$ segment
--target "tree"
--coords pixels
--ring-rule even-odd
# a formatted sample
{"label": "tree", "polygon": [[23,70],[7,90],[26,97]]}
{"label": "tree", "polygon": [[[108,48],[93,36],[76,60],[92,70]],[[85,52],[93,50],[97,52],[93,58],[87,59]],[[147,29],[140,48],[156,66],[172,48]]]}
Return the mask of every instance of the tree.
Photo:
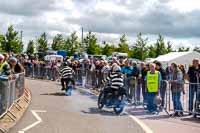
{"label": "tree", "polygon": [[152,45],[148,47],[148,57],[151,58],[156,58],[157,54],[156,56],[156,50],[154,46]]}
{"label": "tree", "polygon": [[62,34],[57,34],[53,39],[52,45],[50,46],[52,46],[52,50],[57,50],[55,51],[59,50],[62,50],[64,46],[64,40]]}
{"label": "tree", "polygon": [[159,35],[157,41],[155,44],[155,48],[156,56],[157,58],[159,55],[163,55],[167,53],[167,49],[166,49],[163,36],[160,34]]}
{"label": "tree", "polygon": [[173,52],[175,50],[172,49],[172,45],[170,41],[167,42],[167,46],[166,50],[167,48],[167,53]]}
{"label": "tree", "polygon": [[34,45],[34,41],[32,40],[30,40],[27,47],[26,53],[29,55],[33,55],[34,53],[34,49],[35,49]]}
{"label": "tree", "polygon": [[112,54],[115,50],[115,49],[114,45],[110,45],[104,41],[103,43],[104,47],[102,49],[102,54],[107,56],[111,56]]}
{"label": "tree", "polygon": [[18,32],[14,30],[13,26],[11,26],[13,25],[9,26],[6,34],[2,42],[2,50],[6,52],[10,52],[19,53],[23,51],[23,46],[21,41],[19,37],[18,36]]}
{"label": "tree", "polygon": [[186,52],[190,50],[189,46],[188,48],[183,47],[179,47],[181,48],[178,48],[178,52]]}
{"label": "tree", "polygon": [[129,47],[127,41],[126,35],[125,34],[121,36],[123,37],[120,38],[120,41],[118,45],[117,52],[128,53],[130,57],[129,51]]}
{"label": "tree", "polygon": [[46,53],[48,49],[48,42],[46,33],[44,32],[37,41],[38,45],[38,46],[37,48],[38,52],[42,53]]}
{"label": "tree", "polygon": [[84,39],[84,43],[86,47],[86,52],[89,54],[93,55],[97,54],[101,54],[101,49],[100,45],[97,44],[97,39],[95,35],[93,34],[91,33],[93,32],[89,32],[85,38]]}
{"label": "tree", "polygon": [[69,55],[71,56],[75,54],[73,53],[80,51],[80,42],[78,40],[78,35],[77,37],[76,32],[74,32],[70,35],[69,39],[68,37],[66,41],[65,39],[64,46],[64,48],[68,54]]}
{"label": "tree", "polygon": [[146,58],[148,49],[147,49],[146,45],[147,47],[148,38],[142,38],[142,33],[140,33],[137,35],[137,39],[136,42],[133,47],[132,57],[137,59],[144,60]]}
{"label": "tree", "polygon": [[200,53],[200,47],[197,47],[197,46],[192,50],[198,52]]}
{"label": "tree", "polygon": [[0,35],[0,52],[4,51],[2,49],[2,44],[5,38],[3,35]]}

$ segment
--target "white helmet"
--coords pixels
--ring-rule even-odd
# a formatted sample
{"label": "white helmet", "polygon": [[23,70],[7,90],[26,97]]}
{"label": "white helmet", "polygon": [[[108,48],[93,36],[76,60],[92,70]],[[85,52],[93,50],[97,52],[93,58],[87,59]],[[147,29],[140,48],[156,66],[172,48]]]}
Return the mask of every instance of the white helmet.
{"label": "white helmet", "polygon": [[114,66],[113,67],[113,72],[120,72],[121,71],[121,67],[117,65],[116,65]]}

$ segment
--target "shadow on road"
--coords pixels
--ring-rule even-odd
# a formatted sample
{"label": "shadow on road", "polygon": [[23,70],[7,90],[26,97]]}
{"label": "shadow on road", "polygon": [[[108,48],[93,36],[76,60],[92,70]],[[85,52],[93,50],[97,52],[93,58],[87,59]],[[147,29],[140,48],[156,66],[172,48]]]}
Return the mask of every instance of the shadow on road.
{"label": "shadow on road", "polygon": [[86,96],[92,99],[93,100],[97,101],[98,99],[98,97],[97,96],[85,91],[79,90],[77,91],[82,95]]}
{"label": "shadow on road", "polygon": [[125,111],[129,112],[129,114],[136,116],[141,117],[141,119],[157,120],[166,119],[170,118],[170,116],[163,112],[155,114],[152,114],[148,113],[146,110],[145,111],[143,107],[138,107],[140,108],[129,108]]}
{"label": "shadow on road", "polygon": [[53,93],[44,93],[39,95],[46,95],[59,96],[66,96],[64,92],[57,92]]}
{"label": "shadow on road", "polygon": [[192,118],[184,118],[180,119],[183,121],[187,121],[196,123],[200,124],[200,118],[196,118],[190,117]]}
{"label": "shadow on road", "polygon": [[[88,111],[82,110],[81,112],[85,114],[97,114],[105,116],[115,116],[117,115],[113,112],[115,111],[102,110],[104,109],[101,110],[95,107],[92,107],[87,110]],[[119,116],[123,116],[127,114],[123,113]]]}

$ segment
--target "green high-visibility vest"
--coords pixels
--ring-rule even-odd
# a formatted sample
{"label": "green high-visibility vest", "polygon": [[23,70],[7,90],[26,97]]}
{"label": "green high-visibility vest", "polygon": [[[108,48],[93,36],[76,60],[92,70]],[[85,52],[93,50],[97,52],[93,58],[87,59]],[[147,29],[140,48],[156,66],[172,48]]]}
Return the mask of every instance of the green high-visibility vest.
{"label": "green high-visibility vest", "polygon": [[9,63],[6,61],[4,62],[0,65],[0,72],[4,71],[3,70],[3,67]]}
{"label": "green high-visibility vest", "polygon": [[157,71],[154,72],[156,73],[150,73],[150,71],[148,71],[147,74],[147,86],[148,92],[158,92],[159,84],[159,72]]}

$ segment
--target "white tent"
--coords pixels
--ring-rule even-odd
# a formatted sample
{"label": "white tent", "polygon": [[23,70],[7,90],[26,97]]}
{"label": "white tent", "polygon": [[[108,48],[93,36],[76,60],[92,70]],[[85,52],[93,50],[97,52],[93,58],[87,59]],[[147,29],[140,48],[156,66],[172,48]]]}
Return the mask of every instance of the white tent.
{"label": "white tent", "polygon": [[188,52],[172,52],[165,55],[162,55],[156,58],[155,60],[160,61],[163,65],[163,67],[165,67],[169,65],[174,62],[178,64],[182,64],[188,67],[191,63],[192,65],[192,61],[195,57],[196,58],[200,59],[200,53],[194,51],[190,51]]}

